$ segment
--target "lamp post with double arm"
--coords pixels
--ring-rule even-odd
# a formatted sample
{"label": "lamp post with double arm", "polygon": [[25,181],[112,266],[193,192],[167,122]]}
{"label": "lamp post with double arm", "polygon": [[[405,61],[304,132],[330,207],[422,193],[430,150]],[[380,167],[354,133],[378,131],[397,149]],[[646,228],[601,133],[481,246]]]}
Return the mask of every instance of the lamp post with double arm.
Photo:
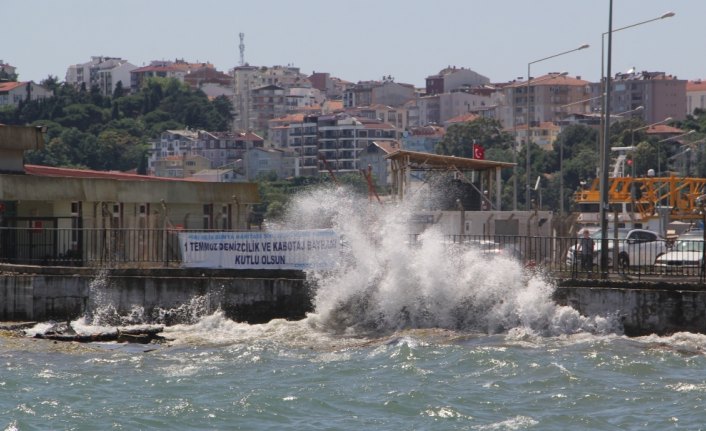
{"label": "lamp post with double arm", "polygon": [[530,100],[530,91],[532,82],[531,75],[531,66],[534,64],[574,52],[588,48],[589,44],[584,44],[579,47],[529,62],[527,66],[526,105],[526,124],[527,132],[525,148],[526,154],[526,178],[525,209],[529,211],[531,209],[530,202],[530,174],[531,166],[530,145],[531,141]]}
{"label": "lamp post with double arm", "polygon": [[[612,36],[614,32],[623,30],[658,20],[671,17],[675,15],[672,11],[655,18],[615,29],[613,29],[613,0],[609,0],[608,31],[603,33],[601,39],[601,84],[604,86],[601,92],[605,98],[603,102],[602,125],[602,143],[600,147],[601,160],[600,169],[600,205],[601,245],[600,266],[601,272],[606,278],[608,269],[608,243],[607,232],[608,226],[606,214],[609,208],[608,183],[608,168],[610,156],[609,151],[610,146],[609,139],[609,121],[605,120],[610,117],[610,109],[612,46]],[[608,36],[607,66],[604,74],[603,66],[604,56],[603,51],[605,34]]]}

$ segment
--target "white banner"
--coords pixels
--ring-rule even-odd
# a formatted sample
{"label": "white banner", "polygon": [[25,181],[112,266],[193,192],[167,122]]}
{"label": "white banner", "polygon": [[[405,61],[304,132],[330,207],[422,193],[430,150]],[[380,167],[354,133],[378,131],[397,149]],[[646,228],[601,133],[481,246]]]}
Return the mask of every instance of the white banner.
{"label": "white banner", "polygon": [[306,230],[300,231],[244,232],[179,232],[179,239],[182,255],[182,266],[198,268],[271,269],[295,269],[299,270],[318,269],[332,269],[338,260],[339,246],[339,236],[332,230]]}

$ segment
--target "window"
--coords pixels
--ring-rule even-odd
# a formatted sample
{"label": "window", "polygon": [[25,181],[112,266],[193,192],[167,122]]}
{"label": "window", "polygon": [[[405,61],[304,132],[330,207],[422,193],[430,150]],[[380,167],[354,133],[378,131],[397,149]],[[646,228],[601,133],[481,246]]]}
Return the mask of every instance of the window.
{"label": "window", "polygon": [[203,207],[203,229],[211,229],[213,224],[213,204],[204,204]]}
{"label": "window", "polygon": [[230,216],[230,205],[223,205],[221,209],[221,229],[226,230],[230,228],[229,224]]}

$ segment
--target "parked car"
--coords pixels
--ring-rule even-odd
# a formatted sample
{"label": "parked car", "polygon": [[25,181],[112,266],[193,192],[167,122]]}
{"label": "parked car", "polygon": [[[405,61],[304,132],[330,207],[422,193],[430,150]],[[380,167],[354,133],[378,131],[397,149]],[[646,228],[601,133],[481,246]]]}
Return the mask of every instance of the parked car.
{"label": "parked car", "polygon": [[704,247],[703,232],[701,237],[695,236],[680,236],[672,250],[658,257],[655,263],[655,268],[666,273],[677,273],[693,275],[699,275],[704,262]]}
{"label": "parked car", "polygon": [[[644,229],[618,229],[617,234],[617,255],[619,268],[627,268],[633,266],[652,266],[657,258],[668,251],[665,240],[662,236],[655,232]],[[601,246],[601,232],[597,231],[592,236],[594,243],[594,265],[600,264]],[[609,229],[608,236],[608,262],[609,266],[613,265],[613,259],[616,254],[614,251],[615,242],[615,231]],[[578,239],[577,244],[573,245],[570,249],[567,255],[567,264],[572,265],[578,261]]]}

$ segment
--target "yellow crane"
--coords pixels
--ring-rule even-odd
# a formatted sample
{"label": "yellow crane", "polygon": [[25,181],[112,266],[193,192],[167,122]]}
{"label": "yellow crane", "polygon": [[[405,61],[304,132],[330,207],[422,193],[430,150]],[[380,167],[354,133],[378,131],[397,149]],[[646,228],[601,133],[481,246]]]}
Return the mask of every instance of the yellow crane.
{"label": "yellow crane", "polygon": [[[700,196],[706,193],[706,178],[684,177],[671,176],[667,177],[619,177],[609,178],[608,200],[613,212],[624,209],[632,220],[645,223],[650,219],[659,216],[658,209],[666,209],[671,220],[690,221],[702,219],[696,200]],[[578,213],[591,213],[599,211],[600,199],[599,180],[595,179],[591,184],[584,186],[574,193],[574,202]]]}

